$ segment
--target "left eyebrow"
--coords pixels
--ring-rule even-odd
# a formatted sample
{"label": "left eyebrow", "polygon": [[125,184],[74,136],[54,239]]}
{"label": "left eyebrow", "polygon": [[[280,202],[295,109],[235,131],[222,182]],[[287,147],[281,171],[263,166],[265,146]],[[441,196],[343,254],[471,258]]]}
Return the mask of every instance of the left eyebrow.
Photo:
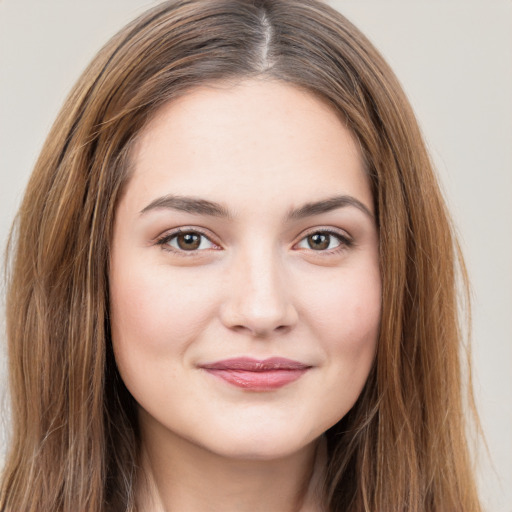
{"label": "left eyebrow", "polygon": [[329,212],[336,209],[351,206],[358,209],[374,220],[374,215],[367,206],[353,196],[346,195],[336,196],[320,201],[307,203],[299,208],[289,211],[288,218],[295,220],[302,219],[307,217]]}

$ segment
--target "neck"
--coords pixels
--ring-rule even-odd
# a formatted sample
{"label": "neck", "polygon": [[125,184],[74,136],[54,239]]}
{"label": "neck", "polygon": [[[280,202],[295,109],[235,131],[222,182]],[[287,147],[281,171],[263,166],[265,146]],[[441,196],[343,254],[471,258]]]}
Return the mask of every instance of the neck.
{"label": "neck", "polygon": [[200,511],[245,512],[275,511],[284,512],[321,512],[320,493],[326,456],[325,443],[316,441],[291,455],[274,460],[249,460],[226,458],[203,449],[181,438],[173,438],[171,444],[156,436],[145,436],[143,431],[142,456],[142,473],[137,491],[137,509],[146,512],[166,512],[174,510]]}

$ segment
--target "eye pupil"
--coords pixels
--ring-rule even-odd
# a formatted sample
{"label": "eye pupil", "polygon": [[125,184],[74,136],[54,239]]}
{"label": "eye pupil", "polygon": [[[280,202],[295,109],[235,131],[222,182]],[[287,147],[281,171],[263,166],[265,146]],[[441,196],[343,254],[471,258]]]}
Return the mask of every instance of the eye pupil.
{"label": "eye pupil", "polygon": [[185,250],[194,250],[200,247],[201,240],[201,236],[193,233],[184,233],[177,236],[177,243],[180,249]]}
{"label": "eye pupil", "polygon": [[323,250],[328,248],[330,243],[330,236],[327,234],[320,233],[316,233],[308,236],[308,244],[311,249],[318,250]]}

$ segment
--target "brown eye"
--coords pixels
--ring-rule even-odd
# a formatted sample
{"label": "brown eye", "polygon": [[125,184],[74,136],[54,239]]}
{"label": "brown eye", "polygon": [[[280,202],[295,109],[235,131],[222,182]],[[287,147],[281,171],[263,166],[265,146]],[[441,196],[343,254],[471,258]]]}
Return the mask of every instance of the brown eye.
{"label": "brown eye", "polygon": [[201,243],[201,235],[194,233],[183,233],[176,236],[176,241],[179,248],[183,250],[195,250],[199,248]]}
{"label": "brown eye", "polygon": [[300,249],[306,249],[320,252],[340,249],[351,246],[351,241],[346,237],[341,234],[325,231],[317,231],[311,233],[303,238],[297,245],[296,247]]}
{"label": "brown eye", "polygon": [[177,252],[183,251],[187,252],[200,251],[207,249],[214,249],[218,247],[206,236],[199,232],[193,231],[182,231],[184,232],[179,232],[164,238],[158,243],[161,245],[168,245]]}
{"label": "brown eye", "polygon": [[331,239],[331,235],[324,233],[315,233],[308,236],[307,241],[309,248],[316,250],[324,250],[329,248],[330,243]]}

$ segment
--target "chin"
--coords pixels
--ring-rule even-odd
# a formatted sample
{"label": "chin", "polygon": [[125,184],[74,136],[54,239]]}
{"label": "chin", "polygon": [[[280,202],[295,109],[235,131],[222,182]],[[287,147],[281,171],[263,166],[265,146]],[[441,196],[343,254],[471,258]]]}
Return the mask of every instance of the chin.
{"label": "chin", "polygon": [[302,433],[285,431],[280,434],[267,432],[262,429],[255,433],[247,433],[243,435],[232,434],[225,437],[223,436],[217,439],[216,436],[211,435],[203,446],[211,452],[226,458],[240,460],[267,461],[285,458],[297,453],[304,449],[322,435],[322,432],[317,436],[306,436]]}

